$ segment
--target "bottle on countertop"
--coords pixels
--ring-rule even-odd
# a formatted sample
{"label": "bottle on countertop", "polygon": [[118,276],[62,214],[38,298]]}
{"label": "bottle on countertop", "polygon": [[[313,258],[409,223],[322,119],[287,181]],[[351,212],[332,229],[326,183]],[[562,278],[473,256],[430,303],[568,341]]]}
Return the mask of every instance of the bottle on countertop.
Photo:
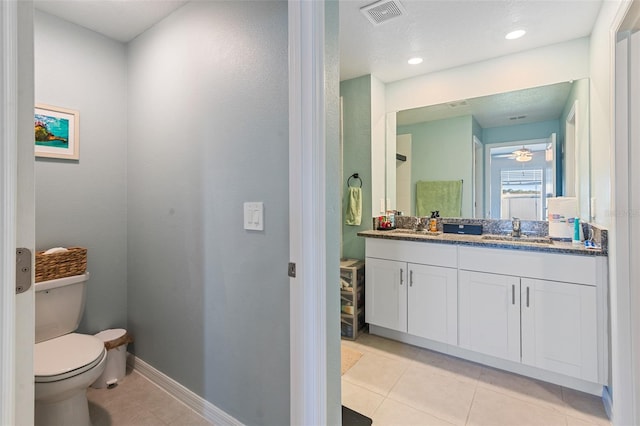
{"label": "bottle on countertop", "polygon": [[575,245],[581,245],[582,241],[581,234],[581,230],[580,219],[577,217],[575,217],[573,222],[574,226],[574,230],[573,234],[572,243]]}
{"label": "bottle on countertop", "polygon": [[388,211],[387,212],[387,219],[390,224],[389,226],[390,228],[394,228],[396,227],[395,218],[395,211],[391,210],[390,210]]}
{"label": "bottle on countertop", "polygon": [[431,216],[429,220],[429,226],[428,228],[429,232],[437,232],[437,218],[439,215],[439,211],[431,211]]}

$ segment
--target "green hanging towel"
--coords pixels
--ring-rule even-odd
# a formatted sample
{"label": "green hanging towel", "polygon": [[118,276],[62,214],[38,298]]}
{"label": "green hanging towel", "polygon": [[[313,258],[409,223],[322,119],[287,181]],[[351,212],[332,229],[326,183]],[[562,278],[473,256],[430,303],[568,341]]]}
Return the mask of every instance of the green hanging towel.
{"label": "green hanging towel", "polygon": [[462,195],[462,180],[454,181],[418,181],[416,184],[416,216],[420,217],[429,216],[432,211],[439,211],[441,217],[461,217]]}
{"label": "green hanging towel", "polygon": [[348,187],[346,207],[345,216],[345,225],[359,226],[361,224],[362,208],[362,191],[360,187]]}

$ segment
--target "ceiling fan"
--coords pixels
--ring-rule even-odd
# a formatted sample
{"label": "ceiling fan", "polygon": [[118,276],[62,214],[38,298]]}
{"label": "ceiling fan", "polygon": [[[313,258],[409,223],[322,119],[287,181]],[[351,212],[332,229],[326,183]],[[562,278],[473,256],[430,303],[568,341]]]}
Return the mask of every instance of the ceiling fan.
{"label": "ceiling fan", "polygon": [[528,149],[523,146],[521,149],[516,150],[509,154],[496,155],[496,157],[514,159],[519,162],[527,162],[532,160],[533,156],[532,151]]}

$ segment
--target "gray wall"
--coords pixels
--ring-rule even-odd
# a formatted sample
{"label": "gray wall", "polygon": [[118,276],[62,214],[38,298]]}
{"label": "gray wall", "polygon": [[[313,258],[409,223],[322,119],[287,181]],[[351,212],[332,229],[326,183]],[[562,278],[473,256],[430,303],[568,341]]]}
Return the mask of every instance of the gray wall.
{"label": "gray wall", "polygon": [[[357,236],[357,232],[372,229],[371,171],[371,75],[366,76],[340,82],[340,94],[343,99],[343,172],[343,196],[341,217],[342,229],[342,242],[343,258],[365,259],[365,239]],[[344,213],[346,208],[347,180],[352,174],[358,172],[362,182],[362,220],[360,226],[344,225]],[[357,185],[357,181],[352,180],[352,185]]]}
{"label": "gray wall", "polygon": [[43,249],[58,246],[80,246],[88,248],[88,270],[91,274],[84,317],[79,331],[93,333],[108,328],[126,326],[126,280],[127,258],[126,233],[126,145],[127,138],[126,85],[126,51],[124,45],[58,18],[36,11],[34,24],[35,48],[35,102],[79,110],[80,142],[80,161],[36,159],[36,248]]}
{"label": "gray wall", "polygon": [[[279,425],[289,424],[289,282],[286,271],[289,256],[288,211],[288,109],[287,4],[283,1],[190,2],[129,44],[128,250],[129,254],[128,284],[129,326],[137,338],[133,348],[136,355],[246,424]],[[245,201],[264,201],[266,230],[260,232],[243,230],[243,205]]]}
{"label": "gray wall", "polygon": [[339,274],[341,206],[340,199],[340,163],[341,154],[340,150],[339,57],[339,4],[337,0],[325,1],[325,83],[326,117],[326,155],[327,159],[326,176],[326,223],[327,235],[326,240],[327,316],[327,425],[339,425],[341,417],[341,381],[340,370],[341,358]]}

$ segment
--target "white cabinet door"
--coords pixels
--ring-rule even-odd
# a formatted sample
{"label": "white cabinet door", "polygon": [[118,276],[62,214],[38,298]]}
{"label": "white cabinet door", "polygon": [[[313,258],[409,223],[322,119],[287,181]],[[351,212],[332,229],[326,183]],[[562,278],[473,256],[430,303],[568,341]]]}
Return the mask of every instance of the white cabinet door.
{"label": "white cabinet door", "polygon": [[459,345],[464,348],[490,355],[519,362],[520,358],[520,277],[484,273],[461,270],[459,274]]}
{"label": "white cabinet door", "polygon": [[596,287],[558,282],[521,278],[522,288],[522,363],[593,382],[598,382],[597,341],[597,320]]}
{"label": "white cabinet door", "polygon": [[365,317],[367,323],[407,333],[407,264],[403,262],[371,258],[367,258],[365,272]]}
{"label": "white cabinet door", "polygon": [[409,264],[408,315],[408,333],[425,338],[457,346],[457,269],[414,264]]}

